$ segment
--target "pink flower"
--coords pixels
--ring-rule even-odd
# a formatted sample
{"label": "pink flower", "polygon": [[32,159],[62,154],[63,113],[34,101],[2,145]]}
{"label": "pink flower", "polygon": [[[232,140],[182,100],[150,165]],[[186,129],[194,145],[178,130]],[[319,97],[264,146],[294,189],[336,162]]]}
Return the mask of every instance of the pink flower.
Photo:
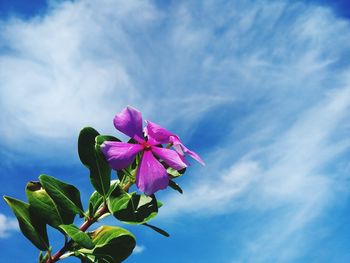
{"label": "pink flower", "polygon": [[[132,138],[138,143],[136,144],[112,141],[106,141],[101,145],[101,149],[109,164],[114,169],[119,170],[125,168],[133,162],[138,153],[142,153],[141,159],[136,174],[136,184],[139,189],[146,194],[150,195],[159,190],[167,187],[169,182],[167,171],[163,166],[156,158],[156,156],[165,162],[170,167],[177,170],[181,170],[187,166],[185,159],[174,150],[159,147],[159,144],[164,143],[156,139],[150,133],[147,140],[145,141],[142,130],[142,116],[139,111],[131,107],[127,107],[114,117],[114,125],[118,130]],[[175,141],[174,145],[181,145]],[[187,147],[185,151],[188,151]]]}
{"label": "pink flower", "polygon": [[[156,124],[149,121],[146,121],[147,125],[145,129],[145,133],[151,138],[162,144],[168,144],[170,143],[177,152],[183,157],[184,157],[186,153],[187,154],[197,161],[203,165],[205,165],[203,160],[202,160],[198,154],[190,150],[181,142],[179,137],[176,135]],[[181,158],[186,162],[187,163],[184,159],[185,158]]]}

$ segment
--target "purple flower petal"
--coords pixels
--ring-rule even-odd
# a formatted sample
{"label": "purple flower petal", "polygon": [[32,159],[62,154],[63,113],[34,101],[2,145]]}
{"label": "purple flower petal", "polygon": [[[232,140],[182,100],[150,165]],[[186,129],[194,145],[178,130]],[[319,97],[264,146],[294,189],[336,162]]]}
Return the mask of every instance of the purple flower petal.
{"label": "purple flower petal", "polygon": [[133,161],[135,157],[143,148],[140,144],[133,144],[121,142],[109,141],[105,141],[101,146],[101,150],[102,152],[105,156],[110,166],[114,169],[118,170],[122,169],[126,167],[133,162]]}
{"label": "purple flower petal", "polygon": [[205,164],[203,160],[202,160],[198,154],[193,151],[189,150],[185,145],[183,145],[177,136],[171,136],[170,140],[173,144],[174,149],[181,155],[187,154],[200,163],[204,166],[205,166]]}
{"label": "purple flower petal", "polygon": [[142,117],[141,112],[130,106],[126,107],[128,108],[123,109],[120,113],[115,116],[114,120],[114,124],[115,128],[132,138],[133,138],[139,142],[143,142],[142,125]]}
{"label": "purple flower petal", "polygon": [[163,160],[171,167],[177,170],[180,170],[186,167],[187,167],[186,163],[181,159],[178,153],[173,150],[153,146],[151,149],[152,152]]}
{"label": "purple flower petal", "polygon": [[178,155],[182,161],[187,165],[185,166],[190,166],[190,163],[186,160],[185,155],[178,154]]}
{"label": "purple flower petal", "polygon": [[147,125],[146,128],[147,132],[147,136],[148,134],[149,138],[152,138],[162,144],[169,143],[170,136],[174,136],[174,134],[169,131],[165,129],[159,125],[149,121],[146,121]]}
{"label": "purple flower petal", "polygon": [[184,146],[183,145],[184,149],[185,154],[186,153],[194,159],[204,166],[205,166],[205,164],[203,160],[202,160],[198,154],[188,149]]}
{"label": "purple flower petal", "polygon": [[176,151],[182,156],[186,153],[192,157],[194,159],[203,165],[205,165],[203,160],[202,160],[198,154],[190,150],[183,145],[178,136],[165,129],[159,125],[149,121],[145,121],[147,122],[146,131],[147,129],[147,134],[149,138],[152,138],[160,143],[164,144],[167,143],[173,143],[173,146]]}
{"label": "purple flower petal", "polygon": [[165,169],[157,159],[153,155],[151,151],[144,151],[143,155],[136,174],[136,184],[139,189],[147,195],[151,195],[159,190],[164,189],[168,186],[169,180],[168,175]]}

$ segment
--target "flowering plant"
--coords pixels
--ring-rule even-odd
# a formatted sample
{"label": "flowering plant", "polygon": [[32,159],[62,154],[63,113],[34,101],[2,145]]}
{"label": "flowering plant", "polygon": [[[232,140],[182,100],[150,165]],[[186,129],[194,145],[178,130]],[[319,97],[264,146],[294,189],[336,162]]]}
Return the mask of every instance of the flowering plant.
{"label": "flowering plant", "polygon": [[[155,193],[160,190],[169,187],[182,193],[182,188],[173,180],[184,174],[189,163],[186,159],[186,154],[205,165],[199,155],[189,149],[183,144],[178,136],[150,121],[146,121],[146,126],[142,129],[142,117],[139,111],[131,107],[127,107],[114,117],[114,124],[115,128],[131,138],[128,142],[122,142],[116,137],[109,135],[100,135],[95,129],[88,127],[81,130],[78,140],[78,151],[81,162],[89,169],[91,183],[95,190],[89,198],[87,211],[83,209],[79,191],[76,187],[45,174],[39,176],[39,181],[32,181],[27,184],[26,189],[27,203],[8,196],[3,197],[16,216],[22,233],[40,250],[39,263],[50,263],[71,256],[80,258],[82,262],[121,262],[131,254],[136,244],[135,236],[124,228],[113,226],[102,226],[92,231],[87,231],[89,227],[104,217],[111,215],[123,223],[141,225],[148,227],[165,236],[169,236],[168,232],[147,223],[157,215],[162,203],[156,199]],[[64,237],[64,246],[53,255],[47,233],[47,224],[61,232]],[[80,228],[73,223],[76,215],[79,215],[83,222]],[[112,169],[116,171],[117,176],[116,180],[111,180]],[[135,184],[140,191],[130,192],[130,188]]]}

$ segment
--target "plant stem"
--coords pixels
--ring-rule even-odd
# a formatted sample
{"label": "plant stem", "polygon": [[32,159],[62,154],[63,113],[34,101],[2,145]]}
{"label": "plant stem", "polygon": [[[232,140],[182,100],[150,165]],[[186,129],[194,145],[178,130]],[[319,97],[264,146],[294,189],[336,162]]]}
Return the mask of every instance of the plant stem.
{"label": "plant stem", "polygon": [[[89,218],[81,225],[79,229],[84,232],[103,215],[108,212],[108,208],[106,203],[104,203],[103,207],[102,207],[96,212],[96,216],[92,217],[94,218]],[[53,263],[59,261],[61,256],[70,249],[71,245],[72,246],[74,242],[72,239],[68,242],[66,242],[64,246],[51,257],[50,253],[46,262],[47,263]],[[128,182],[127,184],[122,187],[124,191],[128,191],[128,190],[131,186],[134,183]]]}
{"label": "plant stem", "polygon": [[[95,217],[94,218],[90,218],[81,225],[80,230],[84,232],[103,215],[108,212],[108,209],[106,204],[104,204],[104,206],[98,210]],[[50,256],[46,262],[47,263],[52,263],[58,261],[61,256],[69,249],[74,242],[72,239],[64,245],[59,251],[54,254],[52,258]]]}

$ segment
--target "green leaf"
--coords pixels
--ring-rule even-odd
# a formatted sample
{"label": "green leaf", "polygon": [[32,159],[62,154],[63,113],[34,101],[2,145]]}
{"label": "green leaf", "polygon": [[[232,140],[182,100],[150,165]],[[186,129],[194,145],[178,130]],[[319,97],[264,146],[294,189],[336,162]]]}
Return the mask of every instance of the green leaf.
{"label": "green leaf", "polygon": [[45,223],[39,220],[32,214],[30,214],[29,208],[29,204],[28,204],[17,199],[6,196],[3,197],[12,210],[17,218],[18,222],[19,222],[19,226],[23,234],[40,250],[45,250],[45,251],[49,249],[49,243]]}
{"label": "green leaf", "polygon": [[84,215],[83,209],[80,197],[80,193],[78,189],[72,185],[63,182],[53,177],[46,175],[40,175],[39,180],[42,186],[46,191],[49,195],[60,208],[61,209],[65,210],[70,213]]}
{"label": "green leaf", "polygon": [[91,239],[87,233],[81,231],[79,228],[72,224],[68,224],[70,225],[60,225],[59,227],[75,242],[79,245],[83,247],[88,249],[92,249],[94,246],[94,245]]}
{"label": "green leaf", "polygon": [[[130,183],[132,184],[136,182],[135,181],[137,166],[136,168],[132,168],[130,164],[129,166],[121,170],[117,170],[117,174],[118,178],[122,183],[123,181],[123,185],[127,185],[125,184]],[[134,161],[132,165],[136,162]]]}
{"label": "green leaf", "polygon": [[144,223],[143,225],[148,227],[152,229],[162,235],[166,237],[169,237],[170,236],[169,233],[168,233],[164,230],[152,225],[148,224],[149,223]]}
{"label": "green leaf", "polygon": [[100,150],[100,146],[104,143],[102,142],[109,141],[115,141],[119,142],[122,141],[117,138],[113,136],[107,135],[99,135],[95,137],[95,148],[98,150]]}
{"label": "green leaf", "polygon": [[104,199],[102,195],[101,195],[96,191],[94,191],[90,197],[89,202],[89,211],[88,213],[90,217],[93,217],[99,208],[103,203]]}
{"label": "green leaf", "polygon": [[89,201],[88,216],[89,218],[93,218],[94,216],[95,211],[94,213],[94,207],[92,203],[90,202]]}
{"label": "green leaf", "polygon": [[169,180],[169,187],[170,187],[175,190],[182,194],[183,194],[183,190],[181,188],[177,183],[172,180]]}
{"label": "green leaf", "polygon": [[62,224],[69,224],[73,222],[75,214],[62,208],[58,206],[45,190],[42,186],[40,182],[29,182],[26,187],[26,193],[30,206],[30,212],[36,214],[41,220],[55,228],[59,229],[58,226]]}
{"label": "green leaf", "polygon": [[91,254],[83,253],[80,251],[75,251],[74,254],[74,256],[79,258],[81,259],[81,263],[96,263],[97,261],[96,257],[95,256]]}
{"label": "green leaf", "polygon": [[43,259],[43,252],[41,251],[40,250],[38,258],[38,262],[41,263]]}
{"label": "green leaf", "polygon": [[171,175],[169,176],[174,178],[182,176],[185,173],[186,169],[186,168],[180,170],[176,170],[170,167],[166,169],[168,170],[167,171],[168,175]]}
{"label": "green leaf", "polygon": [[[39,263],[43,263],[47,261],[49,255],[48,254],[48,253],[43,254],[42,250],[41,252],[40,250],[39,259],[40,257],[40,253],[41,255],[41,261],[39,261]],[[51,249],[52,248],[48,249],[51,250]]]}
{"label": "green leaf", "polygon": [[[136,175],[138,167],[140,162],[141,156],[140,154],[137,154],[133,162],[125,168],[120,170],[117,170],[117,175],[119,180],[124,183],[131,182],[131,183],[135,183],[136,179]],[[127,142],[133,144],[138,143],[133,139],[131,139]]]}
{"label": "green leaf", "polygon": [[[79,135],[78,142],[78,151],[81,162],[90,170],[90,180],[93,186],[102,196],[106,196],[110,186],[111,173],[111,169],[105,159],[99,148],[105,139],[112,137],[104,136],[98,137],[99,133],[94,129],[90,127],[85,127],[87,128],[82,129]],[[94,146],[97,142],[96,147]]]}
{"label": "green leaf", "polygon": [[[90,217],[93,217],[98,210],[102,205],[104,200],[103,196],[101,195],[96,191],[94,191],[90,197],[89,202],[89,208],[88,213]],[[111,186],[109,191],[107,194],[108,197],[112,191],[113,192],[116,187],[118,187],[119,181],[117,180],[112,180],[111,182]]]}
{"label": "green leaf", "polygon": [[122,181],[125,175],[125,172],[123,168],[122,170],[118,170],[116,171],[117,173],[117,178],[121,181]]}
{"label": "green leaf", "polygon": [[107,226],[102,226],[90,234],[95,246],[91,253],[100,261],[97,262],[103,262],[118,263],[126,259],[132,252],[136,245],[135,237],[128,231],[124,229],[119,227]]}
{"label": "green leaf", "polygon": [[135,192],[130,194],[125,192],[119,186],[111,193],[107,201],[107,204],[110,212],[119,220],[126,223],[133,224],[142,224],[147,222],[154,217],[155,217],[158,212],[158,203],[154,195],[150,196],[136,194]]}

